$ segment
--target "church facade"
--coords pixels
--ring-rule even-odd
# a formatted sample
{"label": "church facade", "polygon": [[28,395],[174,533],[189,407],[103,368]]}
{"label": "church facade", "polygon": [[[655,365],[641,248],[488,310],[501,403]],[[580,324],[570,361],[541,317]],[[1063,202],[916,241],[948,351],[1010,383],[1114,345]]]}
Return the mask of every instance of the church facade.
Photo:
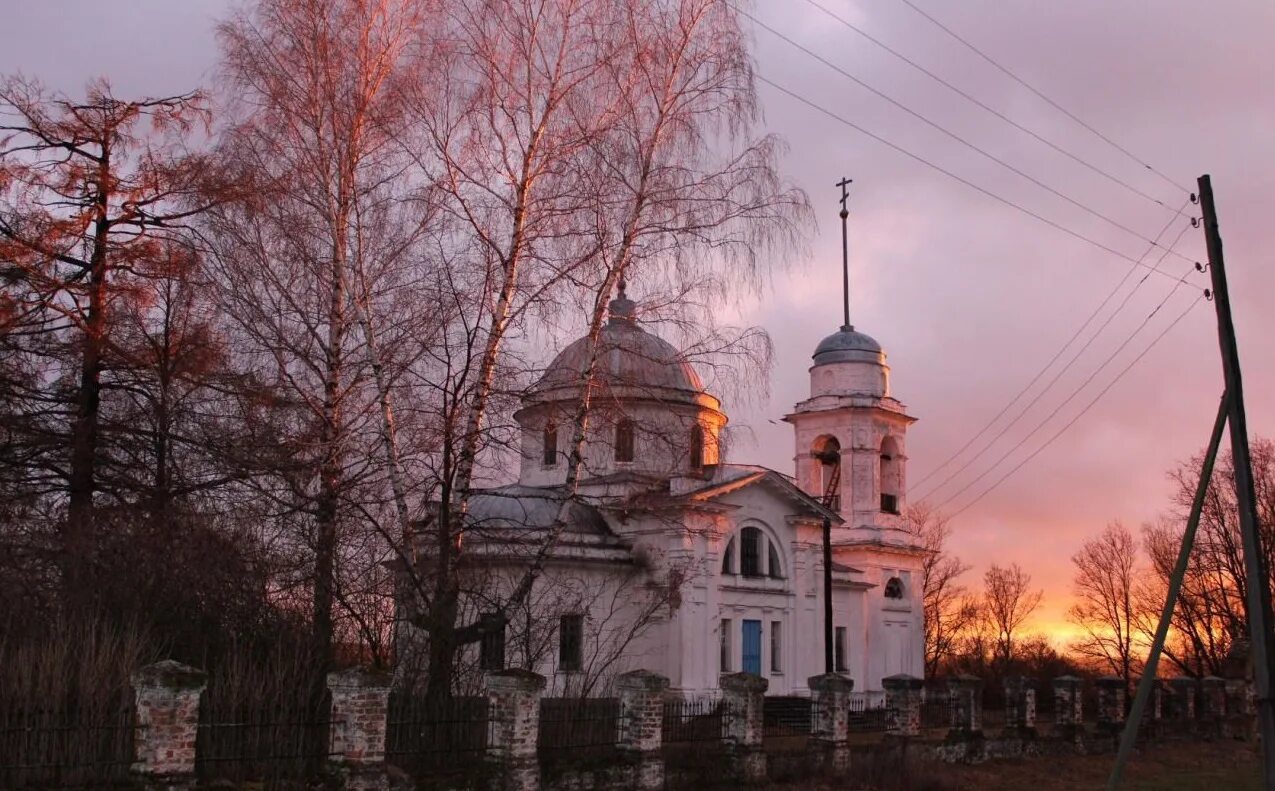
{"label": "church facade", "polygon": [[[786,472],[725,460],[721,439],[728,415],[673,346],[642,327],[641,308],[620,292],[600,337],[598,370],[577,495],[564,503],[566,455],[588,352],[585,338],[564,348],[514,414],[522,434],[518,483],[484,491],[471,499],[463,550],[470,568],[463,617],[489,623],[482,641],[464,648],[465,665],[475,671],[520,666],[548,677],[551,694],[601,694],[610,676],[640,667],[667,676],[675,693],[712,695],[722,673],[744,671],[768,678],[770,694],[805,694],[808,677],[825,672],[824,529],[831,535],[832,656],[835,669],[854,679],[856,690],[879,690],[886,675],[923,675],[922,553],[905,529],[901,515],[906,502],[907,432],[914,420],[892,395],[885,353],[875,340],[847,325],[818,343],[809,372],[811,394],[784,417],[794,432],[794,467]],[[516,611],[491,614],[536,569],[530,592]],[[404,626],[400,646],[422,638]]]}

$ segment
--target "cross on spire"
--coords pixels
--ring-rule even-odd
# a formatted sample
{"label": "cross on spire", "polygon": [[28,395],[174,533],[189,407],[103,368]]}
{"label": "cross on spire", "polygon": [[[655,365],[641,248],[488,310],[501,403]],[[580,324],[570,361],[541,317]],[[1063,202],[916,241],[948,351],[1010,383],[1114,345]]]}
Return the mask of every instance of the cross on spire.
{"label": "cross on spire", "polygon": [[848,208],[848,186],[852,183],[852,179],[843,177],[836,185],[841,188],[840,203],[841,207],[840,214],[842,229],[843,265],[843,331],[849,331],[853,329],[850,320],[849,276],[847,228]]}

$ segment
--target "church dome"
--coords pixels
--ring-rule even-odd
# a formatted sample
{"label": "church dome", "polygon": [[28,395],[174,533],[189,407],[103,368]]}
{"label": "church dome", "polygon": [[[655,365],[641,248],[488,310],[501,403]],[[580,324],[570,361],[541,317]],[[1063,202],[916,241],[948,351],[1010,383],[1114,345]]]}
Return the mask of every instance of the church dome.
{"label": "church dome", "polygon": [[882,361],[884,354],[882,347],[876,340],[864,333],[856,331],[852,325],[843,325],[838,332],[828,336],[819,343],[813,355],[813,359],[816,366],[834,363],[851,362],[863,362],[878,363]]}
{"label": "church dome", "polygon": [[[702,381],[691,365],[682,359],[673,345],[640,327],[635,320],[636,306],[621,290],[619,297],[610,303],[608,323],[600,331],[598,365],[595,375],[598,383],[611,388],[638,389],[664,399],[695,401],[704,393]],[[589,359],[589,338],[583,337],[569,344],[555,357],[533,389],[541,394],[562,388],[578,388]]]}

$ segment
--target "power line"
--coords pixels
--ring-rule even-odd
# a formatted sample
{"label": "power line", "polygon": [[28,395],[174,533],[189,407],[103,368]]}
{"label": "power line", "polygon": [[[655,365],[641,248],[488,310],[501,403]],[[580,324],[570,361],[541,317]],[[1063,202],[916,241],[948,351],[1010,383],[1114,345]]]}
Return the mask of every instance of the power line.
{"label": "power line", "polygon": [[994,67],[1027,89],[1054,108],[1144,168],[1183,192],[1190,193],[1190,189],[1175,181],[1110,138],[1049,97],[977,47],[937,19],[917,6],[910,0],[901,1]]}
{"label": "power line", "polygon": [[809,4],[826,15],[956,94],[1059,153],[1069,158],[1130,192],[1167,209],[1171,208],[1161,200],[1057,144],[1031,129],[1021,124],[888,45],[825,6],[816,0],[804,0]]}
{"label": "power line", "polygon": [[[947,128],[925,115],[901,102],[760,20],[744,10],[732,5],[738,13],[791,46],[938,131],[1013,173],[1093,216],[1145,242],[1158,246],[1156,242],[1132,228],[1053,187]],[[1195,263],[1189,259],[1174,252],[1182,260]]]}
{"label": "power line", "polygon": [[977,495],[974,499],[948,517],[953,518],[967,510],[1032,460],[1068,430],[1096,404],[1106,393],[1181,321],[1205,296],[1200,295],[1172,322],[1100,392],[1072,419],[1035,451],[1012,468],[1004,475]]}
{"label": "power line", "polygon": [[943,167],[904,147],[889,140],[795,92],[759,74],[755,74],[756,79],[836,121],[856,131],[993,199],[1064,233],[1124,260],[1151,270],[1172,280],[1185,283],[1183,278],[1153,266],[1061,224],[973,182]]}
{"label": "power line", "polygon": [[[935,509],[938,510],[954,500],[989,474],[1040,431],[1073,399],[1090,384],[1147,325],[1177,291],[1181,284],[1175,285],[1141,323],[1077,388],[1017,443],[985,470],[956,492],[941,502]],[[1064,432],[1100,398],[1164,335],[1163,331],[1139,356],[1109,383],[1100,394],[1063,428]],[[1060,431],[1043,446],[1030,456],[1022,464],[1031,459],[1063,432]],[[1191,306],[1197,303],[1198,298]]]}
{"label": "power line", "polygon": [[[960,456],[1003,417],[1044,375],[1076,341],[1109,303],[1138,268],[1132,265],[1101,302],[1050,359],[1008,403],[960,447],[940,464],[911,486],[918,488]],[[1010,427],[1020,419],[1076,360],[1128,302],[1127,296],[1085,346],[1011,423]],[[927,494],[937,491],[969,465],[969,462],[930,490]],[[1157,240],[1166,233],[1176,219],[1176,214],[1157,234]],[[998,439],[1000,434],[972,457],[970,463],[979,456]],[[1189,226],[1185,224],[1170,247],[1176,246]],[[1146,280],[1145,276],[1128,295],[1136,292]],[[1187,207],[1187,201],[1178,210],[1178,216]],[[1148,256],[1153,248],[1149,247],[1142,257]]]}

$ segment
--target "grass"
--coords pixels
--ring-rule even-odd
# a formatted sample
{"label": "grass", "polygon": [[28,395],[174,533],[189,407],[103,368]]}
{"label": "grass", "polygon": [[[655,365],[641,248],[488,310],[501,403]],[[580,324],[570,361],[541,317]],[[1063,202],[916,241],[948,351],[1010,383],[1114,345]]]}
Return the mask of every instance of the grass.
{"label": "grass", "polygon": [[[1261,782],[1259,758],[1252,744],[1237,742],[1185,742],[1154,746],[1132,757],[1120,787],[1126,791],[1260,791]],[[1026,789],[1033,791],[1060,791],[1064,789],[1104,789],[1114,762],[1114,755],[1043,757],[1011,761],[990,762],[979,766],[949,767],[948,778],[952,783],[937,786],[946,790],[1015,791]]]}

